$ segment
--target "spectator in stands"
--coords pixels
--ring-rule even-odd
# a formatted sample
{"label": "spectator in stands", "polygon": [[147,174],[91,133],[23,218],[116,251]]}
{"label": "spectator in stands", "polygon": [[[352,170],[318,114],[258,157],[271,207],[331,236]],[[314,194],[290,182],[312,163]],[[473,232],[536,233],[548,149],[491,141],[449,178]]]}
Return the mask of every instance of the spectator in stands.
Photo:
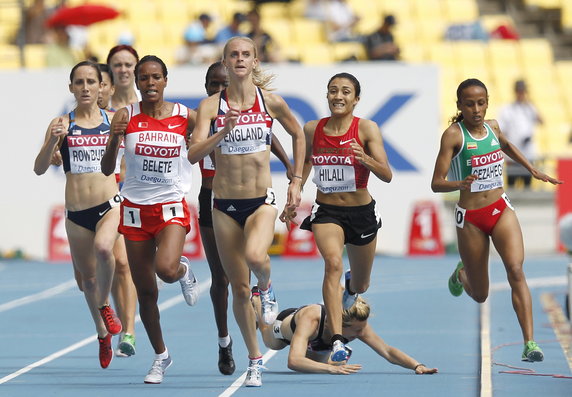
{"label": "spectator in stands", "polygon": [[279,48],[277,44],[273,39],[270,34],[263,30],[261,23],[261,17],[259,13],[255,8],[247,14],[247,18],[251,25],[251,30],[247,36],[253,40],[257,47],[258,58],[260,62],[277,62],[281,60],[279,52]]}
{"label": "spectator in stands", "polygon": [[234,14],[230,24],[224,27],[218,31],[215,37],[215,42],[218,44],[223,45],[231,38],[237,36],[245,36],[239,29],[242,23],[246,21],[246,16],[239,12],[234,13]]}
{"label": "spectator in stands", "polygon": [[383,24],[376,31],[365,37],[365,41],[364,43],[369,60],[397,60],[399,57],[399,47],[395,44],[393,35],[390,31],[396,23],[396,18],[392,15],[388,15],[384,17]]}
{"label": "spectator in stands", "polygon": [[329,0],[327,6],[326,23],[326,27],[328,35],[328,39],[333,42],[348,41],[354,41],[358,39],[353,30],[359,19],[359,18],[348,4],[346,0]]}
{"label": "spectator in stands", "polygon": [[[515,146],[519,149],[530,162],[534,162],[537,156],[536,149],[534,142],[534,130],[536,124],[542,124],[543,121],[535,106],[529,101],[527,86],[524,80],[517,80],[514,85],[515,101],[509,104],[500,109],[498,120],[500,126],[509,141],[513,142]],[[523,181],[525,187],[529,187],[531,182],[531,176],[529,172],[519,164],[507,159],[507,163],[508,187],[514,187],[515,183],[519,179]]]}
{"label": "spectator in stands", "polygon": [[214,44],[205,43],[205,31],[203,27],[196,24],[192,24],[184,31],[184,44],[178,49],[175,57],[176,59],[176,63],[180,65],[199,65],[211,63],[215,60],[219,52]]}
{"label": "spectator in stands", "polygon": [[28,7],[26,9],[24,13],[24,20],[25,42],[27,44],[42,44],[46,43],[46,38],[47,32],[45,24],[52,10],[45,6],[45,0],[34,0],[32,4]]}
{"label": "spectator in stands", "polygon": [[307,0],[306,8],[304,13],[304,17],[310,19],[317,20],[322,22],[326,20],[326,3],[330,0]]}
{"label": "spectator in stands", "polygon": [[65,26],[55,26],[50,31],[50,38],[49,43],[46,48],[46,67],[73,67],[77,62],[77,58],[70,44],[70,37]]}
{"label": "spectator in stands", "polygon": [[208,34],[209,27],[210,27],[212,22],[212,18],[209,14],[203,13],[199,15],[197,20],[188,25],[185,31],[185,34],[190,31],[200,31],[203,37],[202,42],[204,43],[211,42],[213,41],[209,39]]}

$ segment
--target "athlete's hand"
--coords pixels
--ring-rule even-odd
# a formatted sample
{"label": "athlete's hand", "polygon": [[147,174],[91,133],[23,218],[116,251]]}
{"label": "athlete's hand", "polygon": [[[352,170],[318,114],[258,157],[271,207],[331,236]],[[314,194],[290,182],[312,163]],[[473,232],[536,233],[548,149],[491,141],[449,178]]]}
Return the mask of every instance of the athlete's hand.
{"label": "athlete's hand", "polygon": [[365,152],[362,146],[358,144],[355,138],[353,138],[350,143],[354,156],[362,165],[367,165],[367,162],[370,158]]}
{"label": "athlete's hand", "polygon": [[429,368],[424,365],[420,365],[416,367],[415,372],[417,374],[433,374],[438,372],[438,369],[436,368]]}
{"label": "athlete's hand", "polygon": [[62,165],[62,158],[61,154],[59,150],[58,150],[54,152],[51,159],[51,165],[59,166]]}
{"label": "athlete's hand", "polygon": [[536,179],[540,180],[544,182],[548,182],[554,185],[563,183],[563,181],[561,181],[549,176],[546,174],[534,168],[531,172],[532,176]]}
{"label": "athlete's hand", "polygon": [[226,131],[223,130],[223,131],[225,135],[229,133],[236,125],[238,121],[238,119],[240,115],[240,110],[233,108],[229,108],[229,110],[225,113],[224,120]]}
{"label": "athlete's hand", "polygon": [[120,137],[124,135],[128,124],[128,116],[126,112],[122,111],[119,119],[115,120],[115,117],[112,123],[112,126],[111,135]]}
{"label": "athlete's hand", "polygon": [[360,370],[361,370],[362,366],[359,364],[343,364],[339,365],[331,365],[329,366],[330,374],[339,375],[346,375],[350,374],[355,373]]}
{"label": "athlete's hand", "polygon": [[471,184],[477,179],[477,175],[471,174],[472,175],[468,175],[464,180],[460,181],[459,190],[470,190],[471,188]]}
{"label": "athlete's hand", "polygon": [[287,199],[286,207],[291,210],[295,210],[300,204],[301,200],[301,178],[293,178],[290,182],[288,186]]}
{"label": "athlete's hand", "polygon": [[61,138],[59,137],[65,136],[67,133],[63,123],[63,118],[60,116],[57,122],[53,124],[50,131],[52,136],[58,140]]}
{"label": "athlete's hand", "polygon": [[298,224],[295,220],[297,213],[295,209],[291,209],[286,206],[285,207],[283,211],[279,217],[280,221],[284,222],[286,225],[288,231],[292,230],[291,229],[292,225],[298,226]]}

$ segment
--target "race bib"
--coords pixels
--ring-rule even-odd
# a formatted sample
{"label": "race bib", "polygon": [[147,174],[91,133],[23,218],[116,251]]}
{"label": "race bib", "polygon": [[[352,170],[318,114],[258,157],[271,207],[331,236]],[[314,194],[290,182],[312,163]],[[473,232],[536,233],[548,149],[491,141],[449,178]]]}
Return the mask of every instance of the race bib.
{"label": "race bib", "polygon": [[477,175],[477,179],[471,184],[471,192],[475,192],[491,190],[503,186],[503,169],[504,157],[502,152],[500,149],[493,152],[482,155],[475,155],[471,157],[471,173]]}
{"label": "race bib", "polygon": [[69,151],[70,171],[73,174],[101,172],[101,159],[103,156],[108,139],[108,135],[97,135],[73,136],[67,136],[67,140]]}
{"label": "race bib", "polygon": [[331,193],[352,192],[356,191],[355,174],[355,168],[352,166],[336,165],[338,166],[324,165],[314,165],[314,174],[313,181],[321,192],[326,193]]}
{"label": "race bib", "polygon": [[[172,134],[160,131],[149,133],[150,132],[140,133],[139,141],[135,143],[134,150],[135,167],[138,180],[145,183],[152,184],[174,185],[177,181],[176,179],[179,175],[179,161],[182,149],[181,142],[182,136],[178,134]],[[146,136],[155,136],[157,139],[149,140],[142,140]]]}
{"label": "race bib", "polygon": [[[266,150],[269,143],[268,139],[269,135],[269,128],[267,125],[267,118],[269,117],[266,113],[258,112],[251,112],[247,113],[240,113],[236,126],[223,138],[219,144],[222,154],[244,154],[260,152]],[[218,116],[216,120],[216,125],[218,130],[222,129],[225,123],[224,116]]]}

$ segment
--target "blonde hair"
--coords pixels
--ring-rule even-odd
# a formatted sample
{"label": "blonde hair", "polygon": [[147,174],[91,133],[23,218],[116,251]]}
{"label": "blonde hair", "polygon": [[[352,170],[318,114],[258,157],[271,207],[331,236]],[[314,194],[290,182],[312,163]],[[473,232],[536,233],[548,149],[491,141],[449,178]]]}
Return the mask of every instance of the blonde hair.
{"label": "blonde hair", "polygon": [[[268,91],[275,90],[269,86],[276,75],[266,72],[262,70],[259,64],[253,69],[252,75],[252,79],[254,84],[258,87]],[[223,61],[226,57],[227,51],[229,45],[233,42],[239,40],[245,41],[253,47],[254,54],[254,58],[258,58],[258,53],[256,45],[253,40],[247,37],[235,36],[228,40],[225,45],[223,51]]]}
{"label": "blonde hair", "polygon": [[342,327],[349,327],[352,321],[365,321],[369,318],[371,309],[369,305],[362,297],[358,296],[354,305],[349,309],[343,310],[342,315]]}

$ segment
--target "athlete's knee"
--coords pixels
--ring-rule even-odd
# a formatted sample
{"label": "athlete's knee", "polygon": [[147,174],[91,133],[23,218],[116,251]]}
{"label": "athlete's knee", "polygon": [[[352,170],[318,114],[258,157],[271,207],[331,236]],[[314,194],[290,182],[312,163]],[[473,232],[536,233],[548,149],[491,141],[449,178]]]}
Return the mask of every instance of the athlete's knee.
{"label": "athlete's knee", "polygon": [[507,276],[508,280],[511,285],[514,283],[520,283],[525,282],[525,275],[521,265],[517,265],[513,266],[507,266]]}
{"label": "athlete's knee", "polygon": [[365,293],[368,289],[370,284],[369,285],[369,281],[365,282],[357,282],[354,280],[351,286],[353,292],[361,294]]}
{"label": "athlete's knee", "polygon": [[94,244],[94,249],[95,255],[99,260],[107,263],[113,260],[114,260],[114,258],[112,246],[103,242],[97,241]]}
{"label": "athlete's knee", "polygon": [[250,289],[248,284],[241,283],[239,284],[233,284],[232,289],[232,291],[233,301],[242,303],[250,301],[251,293]]}
{"label": "athlete's knee", "polygon": [[338,277],[340,276],[343,270],[343,261],[341,257],[337,255],[328,255],[324,257],[325,267],[325,273],[327,274],[338,275]]}
{"label": "athlete's knee", "polygon": [[92,292],[96,289],[97,283],[97,281],[95,275],[94,276],[90,276],[88,277],[82,276],[81,280],[82,290],[82,291],[87,292]]}
{"label": "athlete's knee", "polygon": [[117,258],[116,256],[115,263],[115,276],[123,277],[130,276],[130,270],[128,262],[123,258]]}
{"label": "athlete's knee", "polygon": [[268,255],[266,251],[262,250],[250,250],[245,253],[245,259],[251,269],[256,270],[262,269],[267,266],[268,262]]}
{"label": "athlete's knee", "polygon": [[472,299],[478,303],[483,303],[487,300],[488,296],[488,293],[486,292],[476,292],[478,293],[473,292],[472,296],[471,294]]}

